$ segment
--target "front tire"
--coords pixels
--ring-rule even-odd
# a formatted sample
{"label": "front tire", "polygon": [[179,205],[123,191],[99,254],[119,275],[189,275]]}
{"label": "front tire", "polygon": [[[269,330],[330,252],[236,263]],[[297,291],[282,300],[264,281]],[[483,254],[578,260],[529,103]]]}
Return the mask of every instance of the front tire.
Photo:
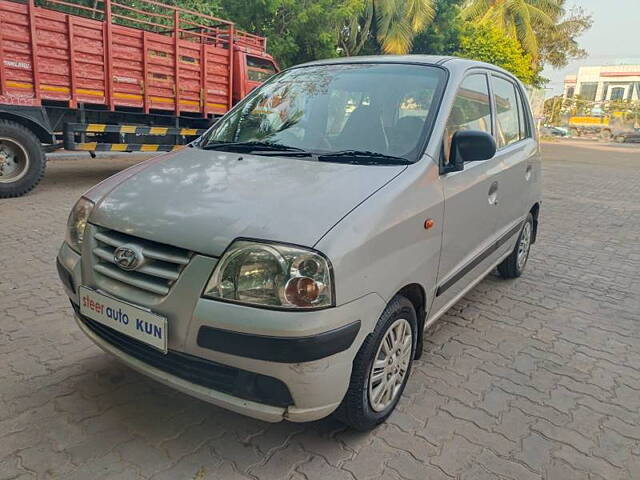
{"label": "front tire", "polygon": [[40,142],[34,133],[17,123],[0,119],[0,198],[6,198],[22,196],[34,188],[39,182],[44,174],[46,163],[46,158]]}
{"label": "front tire", "polygon": [[388,304],[377,323],[373,332],[367,336],[354,361],[349,388],[336,414],[341,421],[355,429],[362,431],[370,430],[386,420],[394,410],[403,392],[409,377],[417,341],[417,316],[412,303],[404,297],[398,295]]}
{"label": "front tire", "polygon": [[515,278],[520,277],[524,270],[528,260],[531,244],[533,240],[533,217],[530,212],[525,221],[513,251],[498,267],[499,272],[503,278]]}

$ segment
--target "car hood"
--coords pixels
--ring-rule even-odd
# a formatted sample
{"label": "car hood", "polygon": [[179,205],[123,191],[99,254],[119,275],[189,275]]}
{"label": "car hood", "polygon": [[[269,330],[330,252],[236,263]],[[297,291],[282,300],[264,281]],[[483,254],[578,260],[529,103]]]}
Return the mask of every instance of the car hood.
{"label": "car hood", "polygon": [[259,156],[186,148],[178,152],[154,158],[120,173],[100,184],[84,195],[97,203],[90,219],[92,223],[140,237],[218,257],[235,238],[244,237],[312,246],[332,227],[360,203],[402,172],[407,166],[371,166],[329,163],[297,158]]}

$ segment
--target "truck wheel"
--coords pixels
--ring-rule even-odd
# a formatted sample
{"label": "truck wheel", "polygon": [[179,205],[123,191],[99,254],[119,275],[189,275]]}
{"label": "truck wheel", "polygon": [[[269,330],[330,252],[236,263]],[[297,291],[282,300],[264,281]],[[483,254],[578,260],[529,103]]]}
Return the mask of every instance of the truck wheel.
{"label": "truck wheel", "polygon": [[498,270],[503,278],[515,278],[520,277],[523,272],[527,262],[533,237],[533,217],[530,212],[526,219],[515,246],[511,254],[498,266]]}
{"label": "truck wheel", "polygon": [[625,143],[626,139],[623,135],[620,135],[615,137],[615,142],[618,143]]}
{"label": "truck wheel", "polygon": [[574,128],[570,128],[569,131],[569,135],[572,137],[577,137],[579,136],[579,132],[578,129]]}
{"label": "truck wheel", "polygon": [[606,141],[610,141],[612,138],[612,132],[609,130],[604,130],[601,132],[601,136],[602,140]]}
{"label": "truck wheel", "polygon": [[25,194],[34,188],[39,182],[44,174],[46,163],[46,159],[40,141],[35,134],[20,124],[5,120],[0,120],[0,198],[18,197]]}
{"label": "truck wheel", "polygon": [[336,417],[344,423],[360,431],[370,430],[388,418],[395,408],[403,392],[409,376],[415,352],[417,335],[417,318],[415,310],[411,302],[403,296],[396,296],[389,303],[382,314],[373,332],[367,336],[354,360],[349,388],[340,406],[336,412]]}

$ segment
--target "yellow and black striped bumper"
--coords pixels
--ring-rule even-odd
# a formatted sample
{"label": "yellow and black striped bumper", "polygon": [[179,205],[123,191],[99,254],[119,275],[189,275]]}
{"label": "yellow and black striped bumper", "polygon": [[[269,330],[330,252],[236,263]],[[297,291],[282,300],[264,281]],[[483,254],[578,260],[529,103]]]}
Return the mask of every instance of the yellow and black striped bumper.
{"label": "yellow and black striped bumper", "polygon": [[[76,143],[75,135],[79,133],[97,134],[102,133],[110,133],[160,136],[173,135],[184,137],[195,137],[202,134],[207,130],[203,129],[168,127],[160,127],[129,125],[83,124],[69,123],[64,126],[64,148],[68,150],[127,152],[169,152],[182,148],[185,144],[161,144],[139,143],[120,143],[84,142]],[[190,139],[185,138],[185,143]]]}
{"label": "yellow and black striped bumper", "polygon": [[121,144],[92,142],[85,142],[83,143],[74,143],[72,148],[67,148],[67,150],[95,151],[130,152],[170,152],[184,147],[185,145],[150,144]]}
{"label": "yellow and black striped bumper", "polygon": [[184,128],[164,127],[157,127],[130,125],[119,125],[93,124],[69,124],[65,127],[75,133],[115,133],[145,135],[169,135],[192,136],[198,136],[205,132],[205,129]]}

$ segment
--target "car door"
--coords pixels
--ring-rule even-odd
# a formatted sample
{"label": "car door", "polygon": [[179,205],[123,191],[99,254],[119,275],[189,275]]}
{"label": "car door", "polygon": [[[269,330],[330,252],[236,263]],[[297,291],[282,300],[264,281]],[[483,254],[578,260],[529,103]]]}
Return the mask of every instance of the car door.
{"label": "car door", "polygon": [[505,253],[511,250],[524,219],[534,202],[532,198],[536,173],[534,169],[539,150],[533,135],[529,109],[522,91],[516,82],[504,75],[491,74],[491,86],[495,116],[495,134],[497,149],[495,160],[500,166],[496,181],[499,186],[496,199],[498,236],[504,240],[500,242],[499,253]]}
{"label": "car door", "polygon": [[[496,211],[495,200],[500,163],[494,159],[467,163],[462,171],[441,174],[441,180],[445,198],[443,238],[436,293],[431,310],[433,316],[445,309],[486,270],[486,265],[492,261],[493,246],[496,239]],[[488,74],[482,70],[472,70],[461,83],[448,118],[443,145],[442,163],[448,163],[451,138],[457,130],[480,130],[492,134],[493,126]]]}

